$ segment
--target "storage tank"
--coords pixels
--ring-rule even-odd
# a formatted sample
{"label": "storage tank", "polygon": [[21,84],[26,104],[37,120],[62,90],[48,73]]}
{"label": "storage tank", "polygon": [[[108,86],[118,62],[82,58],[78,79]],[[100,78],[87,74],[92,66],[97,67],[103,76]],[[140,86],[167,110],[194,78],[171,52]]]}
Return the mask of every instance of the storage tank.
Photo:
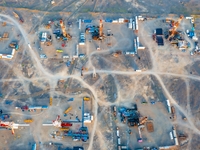
{"label": "storage tank", "polygon": [[175,139],[177,136],[176,131],[177,130],[173,129],[173,135]]}
{"label": "storage tank", "polygon": [[135,30],[135,22],[133,20],[132,25],[132,29]]}
{"label": "storage tank", "polygon": [[81,19],[79,19],[79,30],[81,30]]}
{"label": "storage tank", "polygon": [[119,130],[117,130],[117,137],[119,137]]}
{"label": "storage tank", "polygon": [[175,142],[175,146],[176,144],[178,147],[179,143],[177,138],[174,138]]}
{"label": "storage tank", "polygon": [[173,136],[172,132],[168,133],[170,134],[170,139],[173,140]]}
{"label": "storage tank", "polygon": [[119,137],[118,139],[118,145],[122,144],[121,143],[121,139]]}

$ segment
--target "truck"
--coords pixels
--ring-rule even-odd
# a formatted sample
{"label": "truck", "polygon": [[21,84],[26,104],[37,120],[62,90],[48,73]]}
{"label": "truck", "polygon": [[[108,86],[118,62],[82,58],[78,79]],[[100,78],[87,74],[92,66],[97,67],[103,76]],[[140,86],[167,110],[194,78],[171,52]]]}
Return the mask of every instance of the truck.
{"label": "truck", "polygon": [[66,114],[72,110],[72,107],[69,107],[65,110],[64,114]]}
{"label": "truck", "polygon": [[90,99],[90,97],[84,97],[83,100],[85,101],[89,101]]}
{"label": "truck", "polygon": [[3,39],[7,39],[9,36],[8,32],[4,32],[2,37]]}
{"label": "truck", "polygon": [[31,119],[25,119],[24,122],[27,123],[32,123],[34,121]]}
{"label": "truck", "polygon": [[9,45],[9,47],[13,48],[17,50],[18,50],[19,46],[18,46],[17,42],[11,42]]}

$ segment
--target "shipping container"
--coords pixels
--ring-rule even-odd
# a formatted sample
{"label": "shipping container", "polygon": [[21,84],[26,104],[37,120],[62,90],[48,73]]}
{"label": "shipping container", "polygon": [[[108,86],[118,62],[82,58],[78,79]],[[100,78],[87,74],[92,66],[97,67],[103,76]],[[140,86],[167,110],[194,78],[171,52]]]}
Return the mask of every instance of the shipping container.
{"label": "shipping container", "polygon": [[124,23],[124,18],[119,18],[119,23]]}
{"label": "shipping container", "polygon": [[132,23],[128,23],[128,28],[131,29],[132,29]]}
{"label": "shipping container", "polygon": [[87,19],[82,21],[85,23],[91,23],[92,21],[93,20]]}
{"label": "shipping container", "polygon": [[113,23],[111,22],[114,20],[110,19],[105,19],[105,22]]}
{"label": "shipping container", "polygon": [[121,143],[121,140],[118,136],[118,145],[122,144]]}
{"label": "shipping container", "polygon": [[42,109],[47,109],[49,107],[47,106],[42,106]]}
{"label": "shipping container", "polygon": [[112,23],[118,23],[118,20],[113,20]]}

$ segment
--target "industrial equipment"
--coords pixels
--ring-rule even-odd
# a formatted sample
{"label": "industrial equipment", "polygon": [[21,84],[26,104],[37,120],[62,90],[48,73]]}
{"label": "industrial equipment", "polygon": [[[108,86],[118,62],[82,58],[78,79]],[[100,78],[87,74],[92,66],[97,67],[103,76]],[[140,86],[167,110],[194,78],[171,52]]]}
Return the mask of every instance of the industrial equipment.
{"label": "industrial equipment", "polygon": [[72,110],[72,107],[69,107],[65,110],[64,114],[66,114]]}
{"label": "industrial equipment", "polygon": [[60,20],[60,24],[62,31],[63,36],[67,38],[69,40],[73,37],[71,35],[67,33],[63,20]]}
{"label": "industrial equipment", "polygon": [[121,56],[122,52],[118,50],[119,51],[114,52],[112,55],[115,57],[119,57],[120,54]]}
{"label": "industrial equipment", "polygon": [[51,96],[49,100],[49,105],[52,106],[52,104],[53,98]]}
{"label": "industrial equipment", "polygon": [[138,141],[139,143],[143,142],[142,138],[141,129],[144,128],[144,125],[140,125],[139,127],[138,125],[139,136]]}
{"label": "industrial equipment", "polygon": [[8,122],[0,121],[0,127],[6,128],[7,129],[11,129],[12,130],[12,134],[14,134],[14,129],[18,129],[19,126],[29,126],[29,124],[16,124],[13,122]]}
{"label": "industrial equipment", "polygon": [[74,141],[81,140],[84,142],[85,142],[89,139],[88,128],[86,127],[84,127],[84,98],[82,101],[82,128],[81,126],[78,132],[72,132],[71,130],[66,133],[65,132],[65,136],[71,136],[72,137]]}
{"label": "industrial equipment", "polygon": [[104,36],[103,31],[103,25],[102,20],[100,20],[99,29],[98,33],[97,31],[93,32],[92,38],[94,39],[92,40],[103,40]]}
{"label": "industrial equipment", "polygon": [[83,100],[85,101],[89,101],[90,99],[90,97],[84,97]]}
{"label": "industrial equipment", "polygon": [[61,120],[59,114],[56,119],[57,120],[54,120],[52,124],[43,124],[43,126],[54,126],[60,128],[67,128],[72,126],[72,124],[66,121],[63,121]]}
{"label": "industrial equipment", "polygon": [[169,30],[169,34],[168,39],[169,40],[173,37],[174,37],[175,34],[177,34],[177,31],[176,31],[180,23],[184,17],[182,16],[184,15],[181,15],[178,20],[179,21],[174,22],[173,20],[171,24],[172,26],[173,27]]}
{"label": "industrial equipment", "polygon": [[31,119],[25,119],[24,122],[27,123],[32,123],[34,121]]}

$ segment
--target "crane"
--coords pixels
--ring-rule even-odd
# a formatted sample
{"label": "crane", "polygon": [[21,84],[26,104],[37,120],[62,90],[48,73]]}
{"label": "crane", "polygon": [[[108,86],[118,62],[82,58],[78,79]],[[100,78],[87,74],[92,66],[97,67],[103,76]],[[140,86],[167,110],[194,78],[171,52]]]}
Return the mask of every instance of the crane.
{"label": "crane", "polygon": [[168,40],[176,34],[176,31],[180,23],[184,17],[182,16],[184,15],[181,15],[178,20],[179,21],[177,21],[174,23],[172,23],[172,28],[170,32],[170,34],[168,38]]}
{"label": "crane", "polygon": [[13,135],[14,133],[14,129],[18,129],[19,126],[31,126],[28,124],[16,124],[13,122],[8,122],[0,121],[0,127],[8,129],[11,129]]}
{"label": "crane", "polygon": [[63,20],[61,18],[60,23],[60,24],[62,31],[64,37],[67,37],[68,41],[69,40],[72,38],[71,35],[66,32],[66,30]]}

